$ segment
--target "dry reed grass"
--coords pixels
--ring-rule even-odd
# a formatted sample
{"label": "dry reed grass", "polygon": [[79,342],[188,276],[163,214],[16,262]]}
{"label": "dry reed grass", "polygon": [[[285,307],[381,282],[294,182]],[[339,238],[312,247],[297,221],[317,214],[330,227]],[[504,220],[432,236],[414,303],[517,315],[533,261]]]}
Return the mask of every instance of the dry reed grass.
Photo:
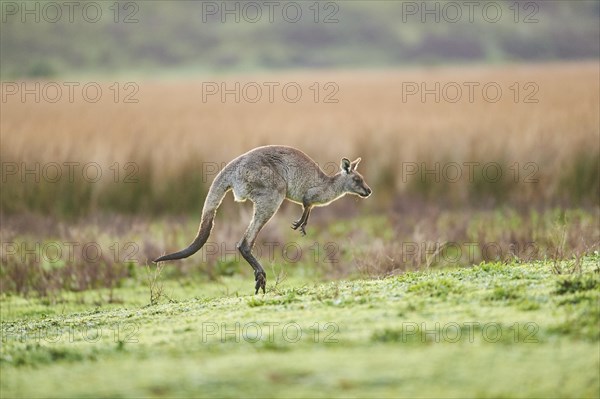
{"label": "dry reed grass", "polygon": [[[80,90],[75,90],[75,101],[71,104],[65,94],[58,103],[34,102],[31,95],[25,103],[12,95],[1,105],[2,162],[46,163],[51,162],[98,162],[105,176],[112,176],[110,166],[115,162],[137,164],[139,183],[115,185],[109,178],[91,185],[84,182],[39,184],[23,184],[10,175],[4,183],[2,206],[4,212],[36,211],[81,214],[97,208],[130,212],[138,210],[188,211],[199,207],[212,173],[206,183],[201,176],[202,162],[212,162],[221,165],[253,147],[277,143],[301,148],[323,166],[340,158],[363,156],[362,169],[382,205],[390,204],[400,194],[414,193],[424,198],[450,203],[462,203],[468,199],[481,204],[491,197],[494,203],[507,200],[525,203],[595,204],[598,198],[599,114],[600,105],[598,63],[522,65],[489,67],[452,67],[381,71],[312,72],[228,77],[206,77],[195,80],[156,82],[139,80],[138,104],[115,103],[108,83],[103,84],[103,95],[98,103],[83,102]],[[256,103],[236,102],[231,94],[224,104],[216,95],[203,102],[202,82],[224,82],[231,88],[236,83],[256,82],[263,87],[263,98]],[[464,88],[461,100],[455,103],[442,100],[437,104],[431,95],[423,103],[417,94],[403,101],[403,83],[433,84],[455,82]],[[422,161],[426,169],[456,161],[462,168],[463,176],[458,182],[406,174],[407,163],[416,163],[420,169]],[[499,162],[504,176],[499,182],[481,181],[467,179],[463,162]],[[338,103],[315,102],[309,86],[318,81],[322,98],[332,90],[323,88],[326,82],[334,82],[339,88]],[[279,89],[287,82],[297,82],[304,91],[298,103],[285,102]],[[499,102],[491,103],[482,98],[481,87],[488,82],[496,82],[504,92]],[[534,96],[539,103],[523,103],[525,96],[532,91],[523,89],[526,82],[532,82],[540,89]],[[538,184],[525,182],[528,171],[523,168],[529,162],[536,163]],[[273,104],[268,101],[264,82],[278,82]],[[465,82],[477,82],[474,101],[469,103]],[[521,93],[516,104],[510,86],[519,82]],[[514,163],[519,162],[520,175],[515,180]],[[128,92],[121,81],[121,95]]]}

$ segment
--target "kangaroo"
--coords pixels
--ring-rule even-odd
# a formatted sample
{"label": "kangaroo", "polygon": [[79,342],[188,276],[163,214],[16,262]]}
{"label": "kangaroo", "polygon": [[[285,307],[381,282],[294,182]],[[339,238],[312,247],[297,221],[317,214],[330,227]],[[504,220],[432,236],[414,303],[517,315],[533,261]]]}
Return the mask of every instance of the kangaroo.
{"label": "kangaroo", "polygon": [[294,230],[300,229],[302,235],[306,234],[305,230],[312,208],[316,206],[324,206],[347,194],[354,194],[364,198],[370,197],[372,191],[365,182],[363,176],[356,171],[361,158],[351,162],[346,158],[342,158],[340,171],[332,176],[326,175],[312,159],[300,150],[288,146],[271,145],[256,148],[236,158],[226,165],[215,178],[209,190],[203,209],[198,233],[194,240],[186,249],[154,259],[155,263],[165,261],[186,258],[200,250],[206,242],[211,232],[216,211],[228,191],[232,190],[236,202],[243,202],[249,199],[254,203],[253,217],[245,233],[237,247],[243,257],[253,267],[255,278],[255,295],[261,289],[265,294],[266,272],[252,253],[253,246],[260,231],[276,212],[285,199],[303,206],[302,216],[291,225]]}

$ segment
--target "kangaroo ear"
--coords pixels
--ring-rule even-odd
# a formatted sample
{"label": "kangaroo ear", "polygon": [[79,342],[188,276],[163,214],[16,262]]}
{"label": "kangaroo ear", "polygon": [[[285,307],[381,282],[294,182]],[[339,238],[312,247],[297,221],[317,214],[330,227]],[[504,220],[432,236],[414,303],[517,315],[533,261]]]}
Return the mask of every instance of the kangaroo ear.
{"label": "kangaroo ear", "polygon": [[357,167],[361,160],[360,156],[359,158],[358,158],[354,161],[351,163],[351,169],[352,171],[356,170]]}
{"label": "kangaroo ear", "polygon": [[341,163],[341,169],[347,173],[351,172],[350,171],[351,164],[348,158],[342,158]]}

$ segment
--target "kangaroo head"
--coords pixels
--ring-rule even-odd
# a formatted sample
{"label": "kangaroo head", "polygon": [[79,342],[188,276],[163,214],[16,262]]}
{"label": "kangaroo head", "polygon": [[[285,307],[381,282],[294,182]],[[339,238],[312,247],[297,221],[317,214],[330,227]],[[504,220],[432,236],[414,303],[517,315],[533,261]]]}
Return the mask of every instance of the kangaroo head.
{"label": "kangaroo head", "polygon": [[341,165],[341,171],[340,173],[343,180],[343,187],[347,193],[359,195],[360,197],[367,198],[373,192],[365,182],[363,176],[355,170],[362,158],[357,158],[355,161],[351,162],[346,158],[342,158]]}

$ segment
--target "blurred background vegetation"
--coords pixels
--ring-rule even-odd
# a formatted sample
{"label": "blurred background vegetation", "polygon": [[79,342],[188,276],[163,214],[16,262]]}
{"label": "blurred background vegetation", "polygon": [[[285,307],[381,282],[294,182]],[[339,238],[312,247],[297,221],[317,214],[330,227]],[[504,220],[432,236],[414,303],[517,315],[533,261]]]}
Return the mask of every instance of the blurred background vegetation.
{"label": "blurred background vegetation", "polygon": [[[499,0],[477,2],[470,12],[464,2],[459,2],[461,17],[457,18],[453,2],[373,1],[321,2],[316,8],[312,2],[300,2],[303,15],[296,23],[289,23],[284,17],[285,0],[273,9],[273,21],[269,21],[269,7],[258,1],[263,16],[254,23],[255,9],[244,5],[251,1],[209,2],[179,1],[121,2],[117,15],[113,3],[102,2],[102,18],[90,24],[83,17],[83,6],[74,9],[73,23],[69,22],[66,7],[58,23],[51,23],[56,12],[43,6],[51,1],[16,2],[20,8],[16,15],[8,14],[5,1],[0,42],[0,72],[3,79],[86,75],[198,73],[317,68],[394,67],[404,65],[428,65],[473,62],[542,61],[598,58],[600,3],[596,1],[559,1]],[[22,18],[24,8],[34,9],[33,3],[38,3],[40,19],[37,23],[33,14]],[[223,8],[234,9],[238,4],[239,24],[235,14],[225,15],[226,24],[221,22]],[[213,14],[208,12],[213,3],[220,10]],[[293,20],[293,7],[285,15]],[[496,22],[495,14],[498,7],[502,13]],[[439,7],[437,15],[425,12]],[[95,8],[90,8],[86,15],[94,16]],[[486,9],[486,3],[491,3],[495,6]]]}

